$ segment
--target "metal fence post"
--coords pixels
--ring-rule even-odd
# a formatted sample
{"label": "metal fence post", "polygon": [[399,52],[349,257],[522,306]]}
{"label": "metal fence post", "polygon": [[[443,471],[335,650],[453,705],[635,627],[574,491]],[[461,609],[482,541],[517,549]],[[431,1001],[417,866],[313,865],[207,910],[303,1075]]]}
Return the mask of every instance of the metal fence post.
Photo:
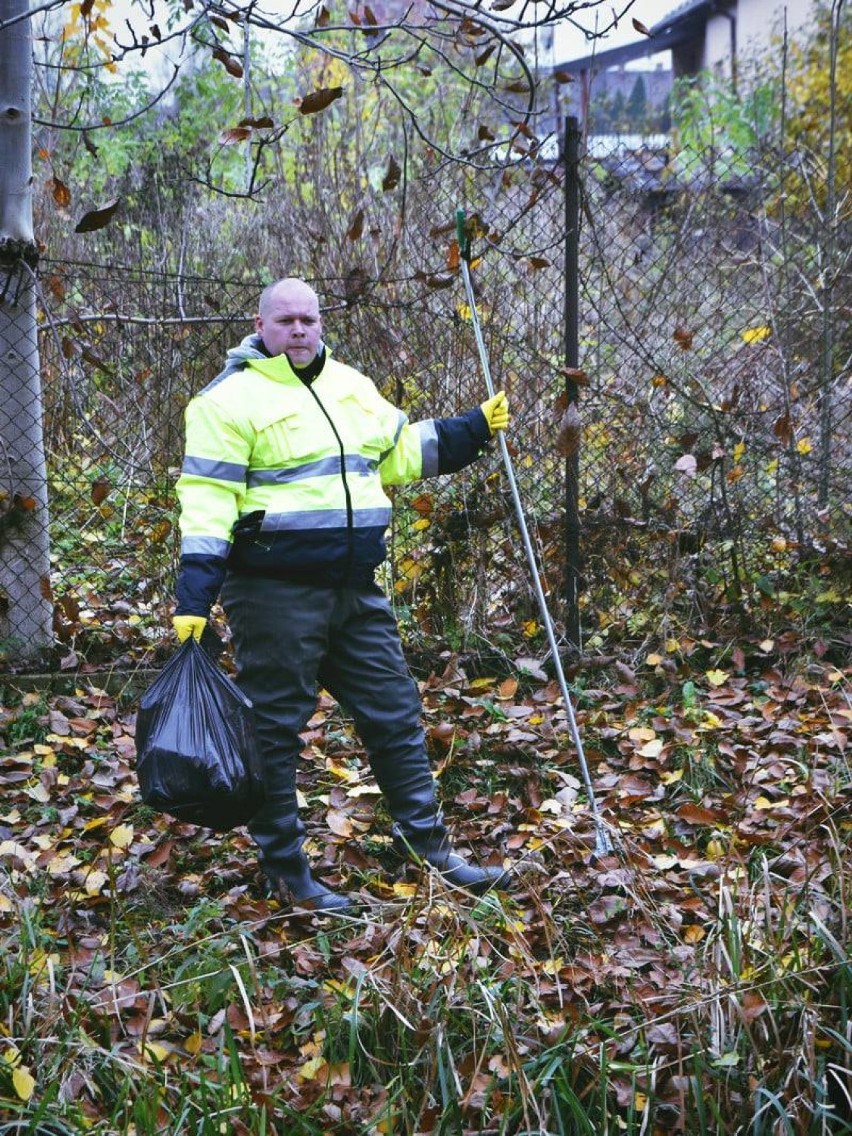
{"label": "metal fence post", "polygon": [[[568,368],[579,368],[579,235],[580,213],[579,160],[580,131],[577,117],[571,115],[566,121],[564,152],[565,177],[565,361]],[[565,625],[567,637],[572,648],[578,652],[581,648],[579,601],[580,556],[579,481],[579,453],[566,457],[565,476]],[[565,389],[568,405],[578,400],[578,385],[571,377],[567,377]]]}

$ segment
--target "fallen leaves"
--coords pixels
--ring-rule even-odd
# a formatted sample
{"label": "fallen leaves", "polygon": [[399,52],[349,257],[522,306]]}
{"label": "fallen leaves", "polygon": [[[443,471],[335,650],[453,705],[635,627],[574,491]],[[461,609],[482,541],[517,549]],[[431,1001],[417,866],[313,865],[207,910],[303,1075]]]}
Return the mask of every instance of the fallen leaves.
{"label": "fallen leaves", "polygon": [[[206,1067],[230,1035],[237,1040],[247,1094],[266,1092],[274,1075],[298,1104],[324,1095],[353,1131],[360,1100],[380,1101],[384,1088],[370,1082],[362,1054],[357,1083],[330,1034],[317,1028],[312,1006],[341,1007],[404,1037],[411,1053],[428,1044],[434,1027],[420,1002],[506,982],[524,1055],[499,1047],[457,1070],[465,1106],[478,1116],[497,1105],[513,1071],[564,1035],[568,1022],[587,1022],[589,1051],[664,1057],[675,1071],[657,1090],[676,1108],[678,1052],[688,1052],[697,999],[719,979],[709,962],[721,903],[742,913],[744,961],[757,977],[736,987],[739,1020],[757,1025],[768,1013],[767,982],[776,971],[788,978],[802,963],[788,949],[769,956],[760,939],[769,923],[749,908],[755,897],[795,926],[795,900],[806,891],[817,909],[834,876],[829,834],[847,822],[836,770],[848,751],[852,716],[844,695],[849,676],[835,665],[793,678],[771,667],[769,642],[753,646],[758,668],[747,671],[741,655],[683,658],[675,643],[647,653],[643,665],[588,667],[577,714],[600,806],[619,838],[620,854],[594,857],[594,829],[558,689],[534,657],[514,675],[468,675],[456,657],[422,682],[425,728],[445,810],[460,849],[485,863],[521,863],[525,880],[512,899],[485,901],[472,912],[427,875],[400,876],[392,859],[387,814],[359,742],[331,699],[323,695],[306,734],[298,776],[310,857],[329,884],[359,891],[368,901],[366,918],[332,938],[293,932],[287,913],[253,884],[253,849],[243,832],[221,837],[153,815],[139,807],[133,768],[133,709],[85,686],[66,697],[27,696],[0,711],[7,747],[0,761],[3,814],[0,818],[0,932],[10,936],[34,894],[46,923],[63,928],[56,947],[30,953],[26,981],[38,992],[56,991],[91,1036],[111,1037],[117,1054],[148,1072]],[[5,1058],[5,1090],[21,1102],[39,1098],[39,1072],[28,1052]],[[639,1076],[613,1074],[612,1090],[631,1107],[651,1090]],[[759,890],[748,881],[752,853],[767,867]],[[714,1053],[716,1068],[736,1068],[733,1049]],[[129,953],[110,956],[109,926]],[[107,911],[121,909],[124,922],[110,924]]]}

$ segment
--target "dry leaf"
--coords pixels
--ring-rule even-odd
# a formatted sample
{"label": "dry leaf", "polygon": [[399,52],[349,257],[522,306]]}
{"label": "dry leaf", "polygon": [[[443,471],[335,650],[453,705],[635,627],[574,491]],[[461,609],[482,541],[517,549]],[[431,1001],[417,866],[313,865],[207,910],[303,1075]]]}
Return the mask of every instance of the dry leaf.
{"label": "dry leaf", "polygon": [[556,444],[557,451],[566,458],[574,457],[579,451],[582,437],[582,428],[577,402],[570,402],[564,413],[559,428]]}

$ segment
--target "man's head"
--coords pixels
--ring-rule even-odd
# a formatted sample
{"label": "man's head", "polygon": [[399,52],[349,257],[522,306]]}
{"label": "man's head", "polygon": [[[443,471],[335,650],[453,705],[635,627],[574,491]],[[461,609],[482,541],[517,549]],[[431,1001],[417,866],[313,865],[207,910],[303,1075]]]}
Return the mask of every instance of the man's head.
{"label": "man's head", "polygon": [[285,353],[294,367],[301,368],[310,364],[315,357],[321,340],[322,326],[317,295],[309,285],[297,278],[285,278],[267,287],[261,295],[255,325],[267,350],[274,357]]}

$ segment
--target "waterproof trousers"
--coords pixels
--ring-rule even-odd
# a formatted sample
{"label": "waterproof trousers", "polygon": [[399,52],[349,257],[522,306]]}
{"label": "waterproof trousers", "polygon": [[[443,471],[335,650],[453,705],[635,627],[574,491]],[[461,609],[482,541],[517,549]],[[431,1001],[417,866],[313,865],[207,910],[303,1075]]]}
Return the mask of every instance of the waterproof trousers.
{"label": "waterproof trousers", "polygon": [[326,689],[353,720],[377,782],[403,840],[424,853],[434,843],[443,847],[447,841],[425,745],[419,692],[403,656],[396,621],[386,596],[376,585],[342,590],[230,573],[222,590],[222,600],[233,635],[239,686],[253,701],[267,793],[266,803],[249,828],[259,849],[262,864],[268,876],[286,878],[301,857],[305,831],[298,815],[296,795],[296,763],[303,744],[300,735],[315,712],[319,688]]}

